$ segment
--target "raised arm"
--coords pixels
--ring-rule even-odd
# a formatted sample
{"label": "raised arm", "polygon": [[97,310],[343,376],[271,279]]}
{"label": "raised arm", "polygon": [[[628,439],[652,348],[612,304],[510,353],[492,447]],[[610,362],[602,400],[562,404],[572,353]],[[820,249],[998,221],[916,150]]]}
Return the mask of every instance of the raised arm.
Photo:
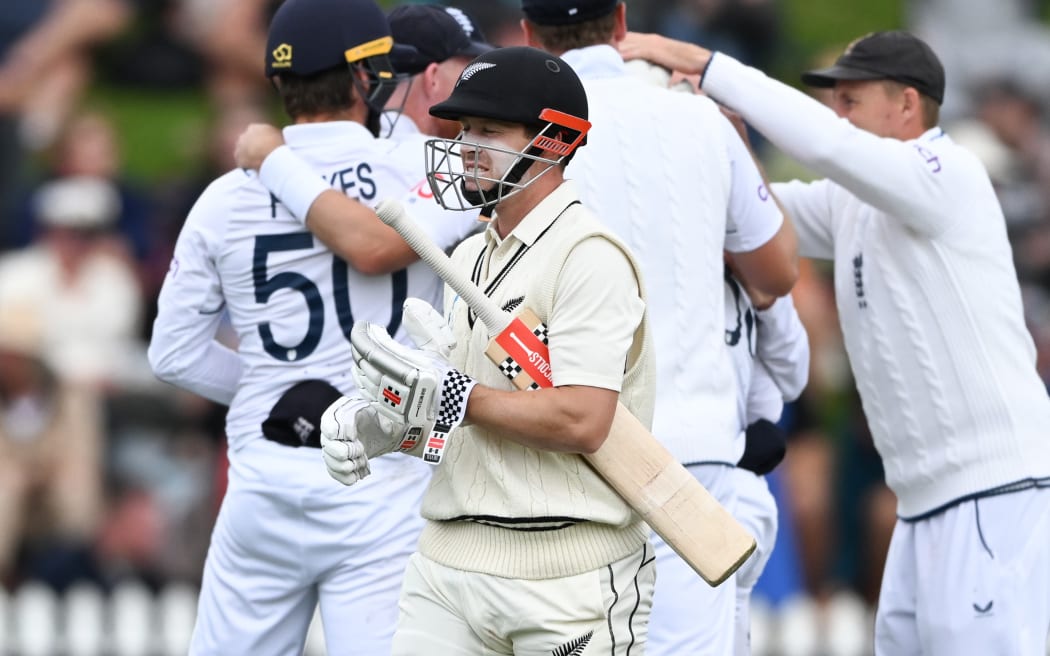
{"label": "raised arm", "polygon": [[307,228],[331,250],[360,272],[370,275],[378,275],[398,271],[419,258],[396,232],[381,222],[370,207],[329,187],[320,175],[314,171],[286,145],[279,130],[271,125],[251,124],[238,140],[234,155],[239,167],[250,170],[258,170],[260,180],[296,218],[302,220]]}
{"label": "raised arm", "polygon": [[629,34],[620,48],[625,57],[641,57],[686,73],[702,73],[702,90],[735,111],[783,151],[850,191],[862,200],[905,222],[909,227],[930,236],[942,234],[955,218],[943,210],[949,191],[949,178],[935,152],[925,144],[880,137],[856,127],[813,98],[723,54],[656,35]]}

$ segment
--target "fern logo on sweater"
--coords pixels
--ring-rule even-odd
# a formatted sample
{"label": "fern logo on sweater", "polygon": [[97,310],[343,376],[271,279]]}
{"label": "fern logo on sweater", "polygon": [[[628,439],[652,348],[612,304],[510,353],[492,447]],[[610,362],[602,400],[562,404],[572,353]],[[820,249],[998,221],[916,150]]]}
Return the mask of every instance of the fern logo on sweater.
{"label": "fern logo on sweater", "polygon": [[568,642],[558,647],[552,651],[552,656],[578,656],[583,654],[585,649],[589,643],[593,636],[593,630],[583,635]]}

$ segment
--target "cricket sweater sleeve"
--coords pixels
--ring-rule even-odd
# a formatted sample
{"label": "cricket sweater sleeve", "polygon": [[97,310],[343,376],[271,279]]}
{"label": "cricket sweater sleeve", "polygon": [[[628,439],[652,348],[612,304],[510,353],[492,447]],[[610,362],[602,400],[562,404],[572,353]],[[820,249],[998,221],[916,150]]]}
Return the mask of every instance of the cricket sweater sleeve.
{"label": "cricket sweater sleeve", "polygon": [[930,144],[880,137],[856,127],[813,98],[721,53],[714,53],[703,81],[703,90],[738,113],[779,148],[794,158],[848,190],[860,199],[905,223],[914,230],[933,237],[951,228],[957,214],[945,210],[953,177],[945,172],[942,163]]}
{"label": "cricket sweater sleeve", "polygon": [[758,330],[756,342],[756,360],[761,363],[780,391],[784,401],[790,401],[798,398],[808,381],[810,354],[808,336],[795,308],[791,295],[778,298],[768,309],[756,311]]}
{"label": "cricket sweater sleeve", "polygon": [[751,371],[751,378],[747,390],[748,395],[746,401],[746,425],[749,426],[759,420],[765,420],[775,423],[779,421],[783,413],[784,403],[782,393],[768,370],[761,361],[757,361]]}
{"label": "cricket sweater sleeve", "polygon": [[792,221],[798,238],[799,254],[804,257],[828,260],[834,259],[834,215],[828,193],[830,185],[826,179],[810,183],[794,180],[789,182],[771,184],[771,189]]}
{"label": "cricket sweater sleeve", "polygon": [[215,254],[225,214],[213,194],[205,193],[191,211],[177,241],[173,258],[158,299],[158,311],[148,352],[150,364],[158,378],[193,392],[218,403],[229,405],[233,398],[240,378],[242,366],[238,354],[214,340],[225,304],[215,261]]}

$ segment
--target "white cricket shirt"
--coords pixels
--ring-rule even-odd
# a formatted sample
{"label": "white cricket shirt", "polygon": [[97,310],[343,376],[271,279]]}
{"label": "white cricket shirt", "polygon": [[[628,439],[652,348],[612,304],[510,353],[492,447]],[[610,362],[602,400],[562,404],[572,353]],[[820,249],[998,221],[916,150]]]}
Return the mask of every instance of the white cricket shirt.
{"label": "white cricket shirt", "polygon": [[[261,425],[284,390],[305,379],[325,379],[345,394],[354,392],[349,337],[354,321],[369,320],[390,328],[401,342],[406,340],[400,321],[403,300],[410,295],[440,306],[444,284],[420,261],[394,274],[375,276],[362,275],[333,254],[279,203],[253,176],[236,169],[213,182],[194,205],[178,239],[172,264],[163,286],[149,356],[159,377],[229,406],[227,433],[232,452],[252,440],[262,439]],[[421,159],[409,161],[398,153],[396,142],[375,139],[363,126],[349,121],[295,125],[283,129],[286,142],[335,188],[370,205],[389,197],[400,197],[421,178]],[[444,248],[456,244],[467,231],[462,224],[471,218],[442,212],[444,223],[426,228]],[[222,311],[226,309],[240,341],[237,354],[218,346],[213,339]]]}
{"label": "white cricket shirt", "polygon": [[587,92],[592,131],[568,167],[566,176],[577,181],[583,201],[632,250],[643,271],[656,358],[657,382],[653,432],[682,463],[737,462],[742,446],[736,439],[736,388],[732,362],[723,342],[724,318],[723,247],[734,252],[750,251],[766,243],[778,230],[783,218],[768,197],[760,175],[735,130],[710,99],[651,86],[629,74],[617,50],[605,45],[569,51],[562,55],[582,79]]}
{"label": "white cricket shirt", "polygon": [[802,256],[834,260],[836,299],[847,350],[873,437],[884,463],[887,483],[899,498],[899,514],[906,518],[927,514],[962,498],[1050,477],[1050,398],[1035,369],[1035,348],[1023,320],[1020,294],[1003,217],[988,176],[975,156],[953,143],[938,127],[911,141],[881,138],[857,128],[811,98],[721,54],[714,55],[703,82],[704,91],[734,109],[784,151],[829,179],[809,184],[794,182],[774,187],[796,224]]}

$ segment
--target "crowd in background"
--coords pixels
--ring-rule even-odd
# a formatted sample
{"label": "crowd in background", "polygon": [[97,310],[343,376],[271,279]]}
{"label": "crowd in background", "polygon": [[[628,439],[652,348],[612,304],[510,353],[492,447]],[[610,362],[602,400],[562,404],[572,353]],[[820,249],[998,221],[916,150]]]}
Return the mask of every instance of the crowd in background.
{"label": "crowd in background", "polygon": [[[130,576],[154,585],[199,579],[212,523],[224,489],[224,409],[154,379],[144,358],[157,296],[183,218],[208,181],[231,167],[234,138],[252,120],[282,121],[262,72],[266,27],[279,0],[8,0],[0,20],[0,583],[10,589],[33,579],[62,590],[81,579],[108,587]],[[946,64],[949,87],[942,117],[946,131],[976,152],[988,168],[1006,215],[1041,375],[1050,383],[1050,34],[1035,1],[911,0],[902,5],[905,26],[928,40]],[[783,514],[777,550],[756,593],[776,601],[802,591],[818,599],[846,586],[873,603],[895,515],[895,499],[886,487],[842,347],[828,269],[808,263],[793,295],[812,342],[810,386],[783,418],[791,436],[786,460],[771,478]],[[778,0],[629,0],[630,27],[692,40],[794,81],[777,64],[792,40]],[[150,179],[123,164],[134,143],[120,137],[113,117],[95,108],[90,99],[99,87],[195,91],[206,98],[210,121],[195,166]],[[493,44],[520,44],[518,0],[450,1],[473,15]],[[804,174],[767,144],[756,144],[773,180]],[[829,36],[829,51],[836,52],[856,34]]]}

